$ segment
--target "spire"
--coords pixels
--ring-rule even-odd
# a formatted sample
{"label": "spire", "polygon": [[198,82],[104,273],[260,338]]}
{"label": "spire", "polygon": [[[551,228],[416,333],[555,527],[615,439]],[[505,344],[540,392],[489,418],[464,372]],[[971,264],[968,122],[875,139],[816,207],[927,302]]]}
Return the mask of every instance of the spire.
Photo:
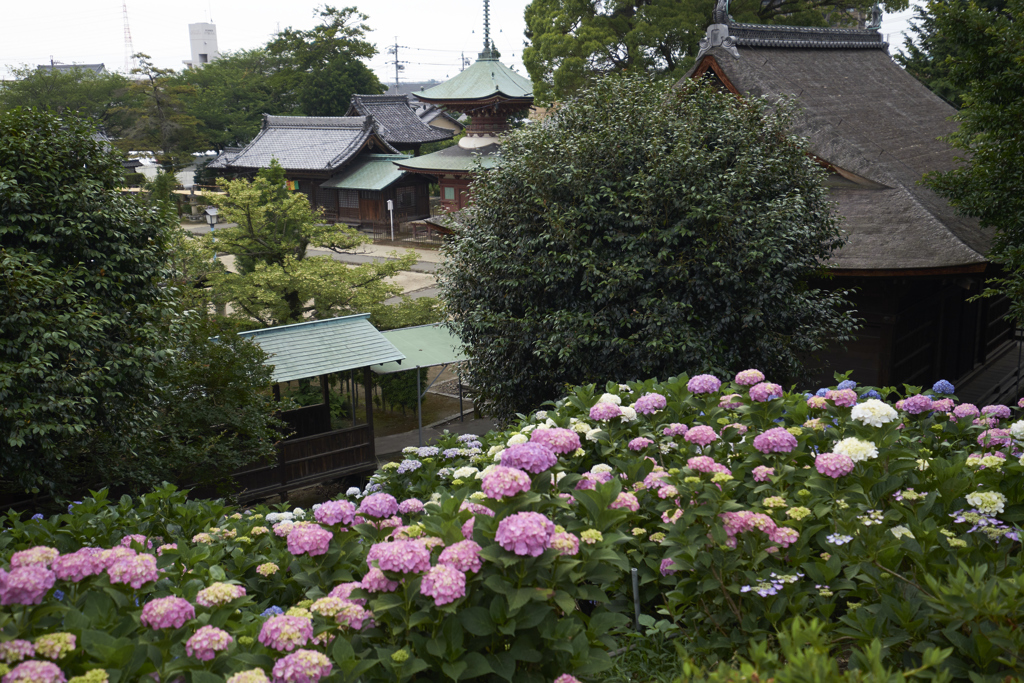
{"label": "spire", "polygon": [[500,57],[500,53],[495,49],[490,38],[489,25],[489,0],[484,0],[484,41],[483,50],[479,55],[479,59],[496,59]]}

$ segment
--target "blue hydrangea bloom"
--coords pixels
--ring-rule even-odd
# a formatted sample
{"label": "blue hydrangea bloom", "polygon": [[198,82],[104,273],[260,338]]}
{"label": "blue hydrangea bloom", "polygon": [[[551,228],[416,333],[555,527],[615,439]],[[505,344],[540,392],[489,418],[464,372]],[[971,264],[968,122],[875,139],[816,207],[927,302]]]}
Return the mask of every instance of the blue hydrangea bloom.
{"label": "blue hydrangea bloom", "polygon": [[418,457],[432,457],[438,455],[439,451],[438,447],[430,446],[418,448]]}
{"label": "blue hydrangea bloom", "polygon": [[942,379],[935,383],[932,388],[933,393],[940,394],[954,394],[954,386],[949,381]]}
{"label": "blue hydrangea bloom", "polygon": [[820,388],[816,393],[815,395],[819,397],[824,397],[827,395],[828,389],[826,388]]}
{"label": "blue hydrangea bloom", "polygon": [[417,460],[410,460],[406,459],[408,460],[403,460],[397,470],[397,474],[403,474],[412,471],[421,467],[422,463]]}
{"label": "blue hydrangea bloom", "polygon": [[65,595],[60,589],[54,591],[53,596],[56,600],[61,601],[62,601]]}
{"label": "blue hydrangea bloom", "polygon": [[478,436],[474,434],[464,434],[458,437],[458,441],[465,443],[477,440]]}
{"label": "blue hydrangea bloom", "polygon": [[261,613],[260,617],[266,617],[278,615],[285,613],[281,607],[275,605],[268,608]]}
{"label": "blue hydrangea bloom", "polygon": [[40,520],[44,519],[44,515],[40,513],[35,513],[37,514],[32,515],[31,519],[34,520]]}
{"label": "blue hydrangea bloom", "polygon": [[877,391],[872,389],[862,394],[862,398],[866,398],[875,399],[881,400],[881,394]]}
{"label": "blue hydrangea bloom", "polygon": [[848,379],[841,382],[837,385],[837,389],[842,390],[849,389],[853,389],[857,387],[857,382]]}

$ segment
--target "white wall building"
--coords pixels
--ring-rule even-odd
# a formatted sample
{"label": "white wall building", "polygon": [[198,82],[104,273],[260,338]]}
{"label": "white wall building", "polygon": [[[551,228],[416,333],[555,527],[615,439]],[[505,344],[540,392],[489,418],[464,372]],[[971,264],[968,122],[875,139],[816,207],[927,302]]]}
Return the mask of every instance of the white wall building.
{"label": "white wall building", "polygon": [[191,47],[191,60],[182,62],[188,66],[199,67],[220,57],[217,43],[216,26],[212,23],[196,23],[188,25]]}

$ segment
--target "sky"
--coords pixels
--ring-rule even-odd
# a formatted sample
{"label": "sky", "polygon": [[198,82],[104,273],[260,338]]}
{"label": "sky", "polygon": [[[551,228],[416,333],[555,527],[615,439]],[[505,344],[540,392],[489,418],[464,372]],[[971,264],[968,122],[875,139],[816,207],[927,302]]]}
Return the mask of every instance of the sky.
{"label": "sky", "polygon": [[[180,69],[190,56],[188,23],[211,22],[215,24],[220,52],[255,48],[266,43],[279,30],[286,28],[309,29],[318,23],[315,11],[322,2],[305,0],[48,0],[43,7],[17,0],[0,0],[0,22],[4,28],[0,46],[0,78],[10,78],[9,66],[47,64],[51,59],[64,63],[104,63],[108,70],[124,70],[125,54],[124,6],[127,12],[133,51],[147,53],[158,67]],[[442,2],[414,2],[410,0],[349,0],[335,3],[335,7],[354,5],[368,17],[369,39],[380,51],[368,64],[385,84],[395,83],[394,57],[386,51],[398,41],[398,61],[407,62],[399,76],[402,81],[446,80],[457,73],[462,55],[473,61],[482,47],[483,0],[446,0]],[[530,0],[492,0],[491,5],[491,36],[505,63],[526,75],[521,59],[525,27],[523,12]],[[904,42],[900,33],[907,30],[910,11],[884,17],[882,28],[894,50]]]}

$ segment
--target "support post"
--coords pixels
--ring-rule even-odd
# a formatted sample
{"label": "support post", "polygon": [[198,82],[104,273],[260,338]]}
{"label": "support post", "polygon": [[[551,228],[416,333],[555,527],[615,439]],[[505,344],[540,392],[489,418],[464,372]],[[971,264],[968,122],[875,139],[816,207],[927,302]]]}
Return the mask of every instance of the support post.
{"label": "support post", "polygon": [[457,375],[459,396],[460,414],[460,422],[464,422],[463,390],[461,379],[461,372]]}
{"label": "support post", "polygon": [[366,396],[366,417],[368,436],[368,446],[371,461],[376,463],[374,436],[372,390],[372,375],[370,366],[364,366],[364,380]]}
{"label": "support post", "polygon": [[273,396],[277,402],[281,402],[281,397],[280,384],[275,382],[272,387]]}
{"label": "support post", "polygon": [[640,624],[639,620],[640,614],[640,599],[638,579],[638,570],[635,568],[631,568],[631,574],[633,594],[635,618],[635,627],[637,631],[640,631]]}
{"label": "support post", "polygon": [[356,428],[357,424],[355,409],[355,389],[354,370],[350,370],[349,387],[350,409],[352,413],[352,426]]}
{"label": "support post", "polygon": [[423,445],[422,408],[422,399],[420,373],[420,367],[416,366],[416,373],[417,397],[418,434],[418,443],[421,448]]}

